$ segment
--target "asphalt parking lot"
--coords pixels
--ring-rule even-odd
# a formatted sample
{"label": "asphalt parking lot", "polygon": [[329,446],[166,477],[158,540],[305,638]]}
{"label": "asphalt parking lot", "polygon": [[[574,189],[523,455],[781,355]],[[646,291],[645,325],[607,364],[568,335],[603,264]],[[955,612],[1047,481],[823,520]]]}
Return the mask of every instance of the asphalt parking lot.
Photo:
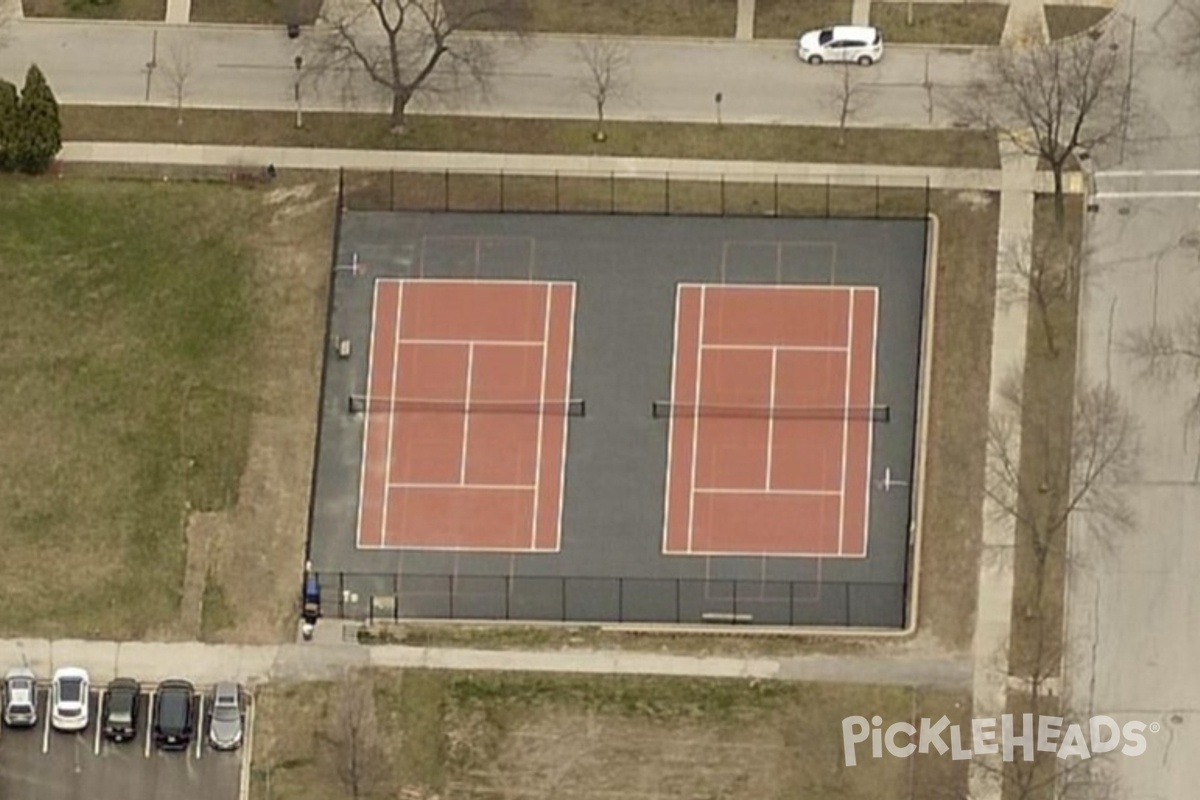
{"label": "asphalt parking lot", "polygon": [[[38,725],[27,729],[0,728],[0,798],[7,800],[131,800],[238,800],[241,771],[250,749],[244,747],[231,752],[217,752],[207,745],[206,695],[199,692],[196,705],[195,736],[187,752],[161,752],[155,748],[148,735],[153,697],[150,691],[143,692],[135,739],[118,744],[103,739],[99,717],[105,689],[93,689],[89,701],[90,723],[84,732],[72,734],[53,730],[49,725],[48,688],[38,687]],[[248,730],[253,718],[252,706],[246,720]]]}

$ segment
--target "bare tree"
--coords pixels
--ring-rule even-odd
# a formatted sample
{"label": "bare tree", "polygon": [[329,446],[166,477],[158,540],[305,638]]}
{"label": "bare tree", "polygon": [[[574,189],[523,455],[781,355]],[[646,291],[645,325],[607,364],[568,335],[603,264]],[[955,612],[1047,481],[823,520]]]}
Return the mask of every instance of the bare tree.
{"label": "bare tree", "polygon": [[1124,132],[1130,117],[1128,56],[1112,27],[1095,37],[1079,36],[1049,43],[1026,43],[998,48],[989,58],[982,73],[953,102],[958,115],[967,124],[985,128],[1012,142],[1019,150],[1042,160],[1053,173],[1056,216],[1061,223],[1065,215],[1063,177],[1073,158],[1113,139]]}
{"label": "bare tree", "polygon": [[[1137,364],[1141,377],[1163,387],[1170,387],[1182,380],[1189,380],[1191,397],[1184,414],[1185,435],[1194,436],[1200,431],[1200,303],[1165,325],[1152,325],[1133,331],[1120,344],[1120,349]],[[1200,461],[1196,470],[1200,474]]]}
{"label": "bare tree", "polygon": [[1179,57],[1183,65],[1195,68],[1200,66],[1200,0],[1181,0],[1175,4],[1174,8],[1182,13],[1183,18],[1180,25]]}
{"label": "bare tree", "polygon": [[184,101],[188,91],[188,85],[194,71],[194,63],[193,52],[190,45],[182,42],[173,42],[168,49],[166,58],[160,67],[169,84],[177,114],[177,125],[183,126],[183,109]]}
{"label": "bare tree", "polygon": [[628,88],[629,70],[629,59],[628,48],[622,43],[598,37],[578,45],[579,56],[586,70],[586,76],[582,81],[582,88],[595,104],[597,116],[597,127],[594,137],[597,142],[606,141],[605,122],[605,109],[609,100],[623,93]]}
{"label": "bare tree", "polygon": [[384,766],[387,760],[377,729],[373,685],[369,677],[358,673],[351,673],[339,686],[333,698],[331,742],[331,754],[335,760],[335,770],[350,800],[365,800],[377,794],[384,784],[386,777]]}
{"label": "bare tree", "polygon": [[1116,393],[1108,385],[1077,380],[1072,404],[1068,406],[1033,407],[1024,400],[1023,374],[1013,374],[1003,380],[1000,396],[1002,406],[989,422],[985,491],[995,515],[1016,522],[1028,544],[1033,570],[1033,592],[1027,604],[1026,616],[1040,614],[1048,577],[1055,560],[1065,553],[1065,539],[1071,518],[1084,518],[1089,534],[1103,540],[1133,529],[1133,520],[1124,489],[1136,476],[1140,440],[1134,419]]}
{"label": "bare tree", "polygon": [[1064,243],[1057,237],[1050,237],[1048,241],[1040,243],[1035,247],[1028,239],[1003,256],[998,273],[997,291],[1002,301],[1007,303],[1028,302],[1032,304],[1034,313],[1049,353],[1053,357],[1058,357],[1061,348],[1059,325],[1055,320],[1057,308],[1076,308],[1083,277],[1084,257],[1079,250]]}
{"label": "bare tree", "polygon": [[832,99],[839,116],[838,147],[845,147],[847,123],[858,109],[858,103],[860,92],[860,85],[852,73],[856,68],[847,62],[842,64],[838,73],[837,81],[832,90]]}
{"label": "bare tree", "polygon": [[389,94],[391,102],[391,130],[397,134],[405,133],[407,106],[420,93],[431,93],[458,88],[464,80],[484,89],[493,69],[493,50],[489,39],[468,34],[473,29],[520,31],[525,17],[523,0],[367,0],[358,3],[328,4],[318,19],[325,31],[319,33],[309,59],[310,71],[317,75],[337,75],[348,81],[360,73]]}

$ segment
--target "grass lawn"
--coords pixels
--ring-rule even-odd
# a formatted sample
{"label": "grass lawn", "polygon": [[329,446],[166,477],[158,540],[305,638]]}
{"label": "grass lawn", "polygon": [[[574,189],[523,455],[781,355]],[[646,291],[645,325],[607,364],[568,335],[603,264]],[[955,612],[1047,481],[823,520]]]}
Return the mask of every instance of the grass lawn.
{"label": "grass lawn", "polygon": [[970,697],[896,687],[595,676],[448,673],[415,670],[361,673],[336,686],[328,683],[268,685],[258,693],[251,799],[319,800],[345,795],[350,752],[344,731],[359,730],[360,786],[387,786],[392,797],[547,797],[571,800],[618,797],[722,798],[869,797],[878,800],[925,797],[963,785],[966,763],[939,756],[871,759],[869,746],[860,746],[858,767],[843,767],[841,720],[849,715],[880,715],[888,722],[946,714],[954,722],[970,717]]}
{"label": "grass lawn", "polygon": [[64,141],[137,141],[400,150],[504,152],[749,160],[914,165],[999,168],[998,152],[994,138],[983,132],[956,130],[927,131],[856,128],[847,129],[845,147],[838,147],[836,129],[818,127],[681,123],[612,122],[607,126],[608,142],[599,145],[593,141],[594,123],[580,120],[435,116],[413,116],[411,133],[399,139],[389,132],[386,115],[328,113],[304,115],[304,129],[295,129],[295,115],[288,112],[260,112],[185,110],[183,126],[176,125],[176,111],[167,108],[65,106],[62,112]]}
{"label": "grass lawn", "polygon": [[109,2],[92,2],[88,0],[21,0],[25,17],[57,17],[95,19],[116,19],[161,21],[165,20],[167,0],[109,0]]}
{"label": "grass lawn", "polygon": [[293,22],[306,25],[313,24],[320,10],[322,0],[191,0],[190,22],[279,24],[283,25]]}
{"label": "grass lawn", "polygon": [[[326,278],[328,253],[314,246],[331,222],[328,202],[317,215],[268,191],[200,183],[112,181],[72,177],[58,179],[2,179],[0,262],[6,265],[0,322],[7,345],[0,353],[0,472],[0,519],[4,520],[5,556],[0,562],[5,599],[0,635],[166,638],[225,635],[243,641],[278,640],[291,622],[302,546],[322,313],[317,291]],[[180,624],[189,526],[204,525],[208,559],[193,602],[206,605],[194,631]],[[306,247],[320,254],[313,270],[293,248]],[[293,239],[279,247],[275,236]]]}
{"label": "grass lawn", "polygon": [[761,39],[796,39],[801,32],[834,24],[847,24],[851,16],[852,0],[756,0],[755,9],[754,36]]}
{"label": "grass lawn", "polygon": [[[551,32],[612,35],[681,36],[719,38],[732,38],[736,31],[737,0],[607,0],[526,0],[528,11],[525,29],[533,33]],[[507,30],[513,27],[513,20],[479,17],[473,23],[473,28],[485,30]],[[448,5],[471,3],[475,0],[448,0]]]}
{"label": "grass lawn", "polygon": [[1050,38],[1056,40],[1075,35],[1091,28],[1113,13],[1113,9],[1104,7],[1081,5],[1045,5],[1044,10]]}
{"label": "grass lawn", "polygon": [[871,7],[871,23],[883,30],[885,42],[900,43],[966,45],[999,45],[1008,9],[1007,4],[993,3],[939,3],[913,2],[913,24],[908,24],[908,3],[896,0],[890,2],[872,2]]}
{"label": "grass lawn", "polygon": [[[1057,674],[1065,588],[1067,530],[1055,530],[1051,520],[1061,519],[1072,490],[1070,479],[1072,424],[1075,377],[1078,297],[1048,292],[1044,303],[1029,302],[1026,356],[1021,405],[1020,481],[1022,501],[1030,505],[1024,512],[1029,518],[1042,520],[1037,531],[1026,525],[1018,525],[1014,569],[1013,620],[1009,667],[1012,675]],[[1062,231],[1057,228],[1051,195],[1036,197],[1034,221],[1034,253],[1046,252],[1057,239],[1072,252],[1079,253],[1083,234],[1082,200],[1077,196],[1067,196]],[[1040,589],[1033,542],[1038,532],[1049,547]]]}

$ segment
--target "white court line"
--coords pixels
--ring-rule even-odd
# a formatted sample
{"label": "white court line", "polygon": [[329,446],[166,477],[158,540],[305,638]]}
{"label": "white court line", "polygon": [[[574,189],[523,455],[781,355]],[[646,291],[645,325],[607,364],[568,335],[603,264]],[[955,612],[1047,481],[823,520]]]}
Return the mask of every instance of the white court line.
{"label": "white court line", "polygon": [[536,347],[541,345],[541,341],[533,340],[480,340],[446,339],[410,338],[402,339],[402,344],[411,345],[438,346],[438,345],[453,346],[483,345],[494,346],[527,347]]}
{"label": "white court line", "polygon": [[[388,529],[387,525],[389,508],[387,487],[391,482],[390,470],[392,458],[392,450],[394,434],[394,424],[397,413],[395,408],[388,408],[388,432],[382,502],[381,525],[379,537],[381,543],[386,539]],[[404,295],[404,285],[402,281],[398,290],[397,305],[395,317],[395,335],[392,347],[392,373],[389,391],[389,397],[395,397],[398,372],[402,311]]]}
{"label": "white court line", "polygon": [[535,490],[535,485],[470,483],[471,484],[448,483],[402,482],[388,484],[389,489],[449,490],[477,489],[482,490],[531,491]]}
{"label": "white court line", "polygon": [[861,560],[863,556],[848,556],[841,554],[822,551],[801,550],[791,551],[735,551],[731,550],[725,551],[708,550],[704,551],[672,552],[671,555],[681,555],[712,558],[712,557],[787,558],[851,559]]}
{"label": "white court line", "polygon": [[[666,480],[666,496],[664,500],[663,553],[669,552],[669,538],[671,506],[671,497],[673,493],[672,455],[674,448],[674,440],[675,414],[670,414],[668,420],[668,442]],[[674,325],[673,334],[670,395],[670,408],[675,408],[676,394],[677,368],[679,357],[678,342],[681,322],[680,313],[683,285],[679,284],[676,288]]]}
{"label": "white court line", "polygon": [[473,286],[486,285],[504,286],[527,285],[541,283],[553,286],[567,286],[572,284],[568,281],[531,281],[516,279],[485,279],[479,278],[475,279],[455,278],[379,278],[379,282],[416,283],[424,284],[463,285]]}
{"label": "white court line", "polygon": [[811,291],[822,292],[851,290],[857,286],[846,284],[729,284],[684,282],[677,285],[681,287],[704,289],[708,287],[719,288],[724,291],[733,290],[802,292]]}
{"label": "white court line", "polygon": [[145,734],[144,757],[149,758],[151,754],[151,744],[153,737],[155,718],[154,710],[155,710],[156,689],[152,688],[148,694],[147,711],[147,722]]}
{"label": "white court line", "polygon": [[769,492],[771,488],[772,480],[773,434],[773,430],[777,374],[778,348],[771,348],[772,355],[768,407],[768,431],[766,459],[765,490]]}
{"label": "white court line", "polygon": [[[842,553],[844,533],[845,497],[849,424],[849,413],[843,421],[843,438],[841,454],[841,474],[839,512],[838,545],[838,552]],[[852,353],[854,329],[854,306],[855,288],[850,288],[849,293],[849,304],[847,334],[847,356],[845,360],[844,408],[850,409],[852,358]]]}
{"label": "white court line", "polygon": [[[362,453],[362,463],[360,469],[360,475],[356,547],[362,547],[364,501],[368,456],[369,435],[374,414],[367,414],[364,429]],[[368,348],[367,389],[367,395],[371,395],[370,384],[373,373],[373,365],[375,354],[376,324],[380,290],[378,280],[374,287],[374,294],[372,308],[369,349]]]}
{"label": "white court line", "polygon": [[539,401],[541,411],[538,415],[535,459],[534,490],[530,547],[536,547],[539,515],[538,506],[540,491],[541,472],[542,450],[545,420],[545,403],[550,324],[552,309],[552,288],[547,286],[545,292],[544,320],[541,356],[541,367]]}
{"label": "white court line", "polygon": [[455,553],[500,553],[505,554],[556,553],[561,552],[561,548],[539,548],[532,550],[528,548],[491,547],[483,546],[456,545],[403,544],[405,545],[389,545],[364,549],[388,551],[448,552]]}
{"label": "white court line", "polygon": [[[692,449],[687,542],[687,552],[691,552],[693,540],[694,511],[696,492],[696,476],[698,460],[698,432],[700,421],[700,414],[695,414],[692,421]],[[706,301],[706,287],[702,285],[700,289],[700,305],[697,336],[698,340],[696,355],[696,376],[693,402],[698,408],[701,390],[701,377],[703,362],[703,347]]]}
{"label": "white court line", "polygon": [[53,687],[51,686],[47,691],[45,715],[44,718],[44,726],[42,748],[42,753],[45,754],[49,752],[49,745],[51,725],[51,717],[53,698]]}
{"label": "white court line", "polygon": [[[871,476],[872,472],[873,438],[874,424],[868,423],[867,428],[868,435],[867,452],[866,477],[864,491],[865,495],[863,517],[863,536],[862,551],[858,555],[866,556],[870,526],[870,504],[872,485]],[[878,346],[878,292],[873,286],[870,290],[872,298],[873,315],[872,320],[872,338],[871,342],[869,407],[874,409],[875,399],[876,377],[876,353]]]}
{"label": "white court line", "polygon": [[195,726],[195,757],[198,761],[202,756],[202,748],[205,736],[205,721],[204,708],[205,696],[202,692],[198,694],[197,715],[197,722]]}
{"label": "white court line", "polygon": [[845,352],[848,348],[844,346],[772,345],[753,344],[704,344],[702,350],[741,351],[748,351],[773,350],[787,352]]}
{"label": "white court line", "polygon": [[[570,426],[568,417],[564,415],[562,420],[563,432],[563,438],[560,471],[558,514],[556,523],[557,533],[554,552],[558,552],[561,548],[563,510],[565,501],[565,479],[567,463],[568,445]],[[576,298],[576,284],[572,282],[570,286],[570,297],[566,389],[567,398],[571,396]]]}
{"label": "white court line", "polygon": [[842,494],[837,490],[806,489],[772,489],[766,488],[762,489],[746,488],[719,488],[715,487],[709,488],[702,487],[695,489],[695,493],[700,494],[725,495],[751,495],[756,496],[773,495],[796,496],[837,496]]}
{"label": "white court line", "polygon": [[460,459],[460,485],[466,485],[466,473],[469,437],[469,423],[471,415],[468,411],[470,407],[471,400],[474,342],[468,345],[467,357],[464,410],[463,416],[462,441]]}

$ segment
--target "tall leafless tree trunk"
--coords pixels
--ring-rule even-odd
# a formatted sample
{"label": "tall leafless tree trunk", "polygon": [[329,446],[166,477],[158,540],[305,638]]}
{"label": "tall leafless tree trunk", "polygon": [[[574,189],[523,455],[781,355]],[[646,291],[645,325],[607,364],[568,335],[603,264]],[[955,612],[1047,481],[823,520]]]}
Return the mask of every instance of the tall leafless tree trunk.
{"label": "tall leafless tree trunk", "polygon": [[607,137],[605,129],[605,110],[608,102],[625,91],[628,85],[629,60],[627,47],[623,43],[601,38],[578,44],[580,58],[586,70],[586,75],[581,86],[595,105],[597,116],[597,127],[594,137],[597,141],[604,141]]}
{"label": "tall leafless tree trunk", "polygon": [[418,94],[443,92],[459,88],[464,81],[484,89],[493,71],[493,46],[485,37],[471,34],[472,29],[522,31],[525,18],[524,0],[363,0],[357,3],[340,4],[320,14],[321,27],[307,61],[311,73],[318,76],[334,76],[351,82],[360,73],[390,95],[391,130],[399,135],[406,131],[408,106]]}
{"label": "tall leafless tree trunk", "polygon": [[351,673],[339,686],[333,698],[331,741],[336,773],[350,800],[365,800],[377,794],[386,778],[384,767],[386,756],[378,734],[372,680],[365,674]]}
{"label": "tall leafless tree trunk", "polygon": [[958,116],[967,124],[992,130],[1023,152],[1040,158],[1053,173],[1056,217],[1061,224],[1065,217],[1064,176],[1076,155],[1093,150],[1124,132],[1132,114],[1128,93],[1130,82],[1127,42],[1112,26],[1097,37],[1079,36],[1053,42],[999,47],[989,58],[982,76],[971,82],[954,103]]}
{"label": "tall leafless tree trunk", "polygon": [[847,124],[857,110],[860,91],[854,72],[857,68],[848,63],[844,63],[839,67],[837,82],[832,91],[832,98],[838,114],[839,122],[838,139],[837,143],[839,147],[845,147]]}
{"label": "tall leafless tree trunk", "polygon": [[181,42],[174,42],[168,49],[166,60],[159,66],[163,74],[168,80],[177,114],[177,125],[183,126],[183,109],[184,101],[188,91],[188,85],[194,70],[194,60],[192,51],[190,46]]}

